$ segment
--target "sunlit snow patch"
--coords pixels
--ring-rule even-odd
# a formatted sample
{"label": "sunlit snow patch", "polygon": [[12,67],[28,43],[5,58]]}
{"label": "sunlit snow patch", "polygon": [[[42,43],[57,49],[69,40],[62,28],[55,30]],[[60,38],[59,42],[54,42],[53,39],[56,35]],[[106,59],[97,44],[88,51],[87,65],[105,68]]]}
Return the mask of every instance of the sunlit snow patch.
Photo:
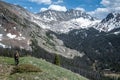
{"label": "sunlit snow patch", "polygon": [[4,48],[6,48],[6,46],[4,44],[0,43],[0,46]]}
{"label": "sunlit snow patch", "polygon": [[16,29],[16,27],[12,27],[14,28],[15,31]]}
{"label": "sunlit snow patch", "polygon": [[5,28],[4,31],[7,31]]}
{"label": "sunlit snow patch", "polygon": [[11,33],[8,33],[7,36],[8,37],[12,39],[16,37],[16,35],[12,35]]}
{"label": "sunlit snow patch", "polygon": [[2,41],[3,34],[0,34],[0,41]]}
{"label": "sunlit snow patch", "polygon": [[77,24],[81,26],[79,27],[85,28],[92,27],[89,25],[94,25],[99,22],[100,22],[100,20],[90,21],[92,20],[81,18],[77,18],[79,19],[73,19],[72,21],[77,23]]}
{"label": "sunlit snow patch", "polygon": [[0,38],[2,38],[3,34],[0,34]]}
{"label": "sunlit snow patch", "polygon": [[115,36],[116,35],[120,34],[120,32],[114,32]]}
{"label": "sunlit snow patch", "polygon": [[25,40],[27,38],[23,37],[18,37],[14,39],[21,40]]}

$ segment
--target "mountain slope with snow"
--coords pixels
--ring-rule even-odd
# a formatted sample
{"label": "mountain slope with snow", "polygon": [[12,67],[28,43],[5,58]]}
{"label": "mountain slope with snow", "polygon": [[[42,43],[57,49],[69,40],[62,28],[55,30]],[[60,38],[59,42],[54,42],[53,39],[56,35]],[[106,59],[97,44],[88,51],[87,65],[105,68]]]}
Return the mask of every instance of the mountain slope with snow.
{"label": "mountain slope with snow", "polygon": [[[75,29],[86,28],[91,27],[91,26],[96,24],[97,23],[101,21],[97,20],[84,12],[83,12],[79,10],[76,10],[72,9],[65,12],[61,11],[48,10],[43,12],[41,12],[36,15],[39,16],[39,17],[40,18],[35,20],[34,18],[33,22],[34,22],[41,26],[42,28],[51,30],[56,32],[65,33],[70,31],[71,30]],[[40,22],[41,20],[42,22],[42,23]]]}
{"label": "mountain slope with snow", "polygon": [[98,26],[95,26],[96,29],[100,31],[108,32],[115,29],[120,28],[120,13],[114,13],[116,12],[108,14],[106,18],[105,18],[98,24],[96,25]]}
{"label": "mountain slope with snow", "polygon": [[91,20],[95,20],[96,19],[91,16],[80,10],[69,9],[71,10],[67,10],[66,12],[61,11],[49,10],[42,12],[38,13],[37,15],[41,18],[45,20],[47,20],[47,19],[51,21],[67,21],[73,19],[80,18],[81,17],[86,18]]}

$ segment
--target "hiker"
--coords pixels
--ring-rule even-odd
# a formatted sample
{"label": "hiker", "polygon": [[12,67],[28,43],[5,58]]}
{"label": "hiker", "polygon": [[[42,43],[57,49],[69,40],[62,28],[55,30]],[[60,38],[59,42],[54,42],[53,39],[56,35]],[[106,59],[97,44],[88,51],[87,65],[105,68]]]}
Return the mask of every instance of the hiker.
{"label": "hiker", "polygon": [[19,54],[17,50],[14,55],[15,65],[18,65],[19,63]]}

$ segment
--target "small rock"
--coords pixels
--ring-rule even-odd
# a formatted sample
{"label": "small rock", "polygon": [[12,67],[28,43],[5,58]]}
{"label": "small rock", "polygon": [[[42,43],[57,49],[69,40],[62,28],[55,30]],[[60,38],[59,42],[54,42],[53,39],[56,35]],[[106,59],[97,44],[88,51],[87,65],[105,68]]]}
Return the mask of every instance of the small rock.
{"label": "small rock", "polygon": [[36,80],[40,78],[38,77],[37,75],[34,79]]}
{"label": "small rock", "polygon": [[2,67],[2,64],[0,64],[0,67]]}

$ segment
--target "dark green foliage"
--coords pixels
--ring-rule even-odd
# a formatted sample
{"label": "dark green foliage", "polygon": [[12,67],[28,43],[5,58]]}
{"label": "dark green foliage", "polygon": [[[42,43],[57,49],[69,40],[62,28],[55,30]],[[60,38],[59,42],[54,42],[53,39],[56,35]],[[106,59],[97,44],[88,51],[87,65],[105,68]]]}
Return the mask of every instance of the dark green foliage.
{"label": "dark green foliage", "polygon": [[60,66],[60,58],[58,54],[55,54],[54,64]]}
{"label": "dark green foliage", "polygon": [[31,52],[24,49],[21,49],[17,47],[12,47],[14,48],[9,49],[11,48],[0,48],[0,56],[9,57],[14,57],[14,53],[15,53],[17,49],[18,53],[19,51],[20,57],[28,55],[28,54],[31,55]]}
{"label": "dark green foliage", "polygon": [[46,32],[46,36],[48,37],[45,37],[46,43],[47,44],[52,45],[50,46],[55,46],[55,44],[50,40],[54,40],[53,39],[52,33],[51,35],[49,32],[50,31]]}
{"label": "dark green foliage", "polygon": [[53,40],[53,36],[51,36],[51,35],[48,31],[46,34],[47,37]]}
{"label": "dark green foliage", "polygon": [[[87,31],[86,29],[74,30],[71,31],[67,34],[63,34],[57,35],[59,39],[62,39],[65,45],[68,47],[72,49],[76,49],[77,51],[84,52],[87,60],[88,57],[91,64],[92,62],[93,64],[96,59],[99,63],[98,65],[97,63],[97,68],[104,70],[105,69],[113,69],[113,71],[120,72],[120,68],[119,70],[120,64],[120,53],[119,55],[120,51],[120,34],[117,35],[113,34],[114,32],[109,33],[101,32],[98,31],[92,28],[89,28]],[[118,30],[116,31],[119,31],[120,29]]]}
{"label": "dark green foliage", "polygon": [[120,72],[120,63],[113,63],[109,66],[111,67],[111,71],[118,72]]}
{"label": "dark green foliage", "polygon": [[36,51],[37,48],[36,48],[38,45],[38,41],[35,39],[31,40],[32,44],[31,45],[33,51]]}
{"label": "dark green foliage", "polygon": [[107,80],[115,80],[109,77],[105,77],[102,79]]}
{"label": "dark green foliage", "polygon": [[32,53],[38,53],[39,48],[38,44],[38,40],[37,42],[35,34],[33,31],[30,35],[32,37],[31,41],[32,43],[30,45],[32,49]]}
{"label": "dark green foliage", "polygon": [[43,71],[39,68],[33,65],[29,64],[21,64],[13,68],[13,72],[12,70],[11,74],[18,73],[31,72],[41,72]]}
{"label": "dark green foliage", "polygon": [[52,46],[54,46],[56,45],[49,40],[51,39],[47,39],[46,44],[48,44]]}
{"label": "dark green foliage", "polygon": [[113,77],[109,76],[111,77],[105,76],[107,77],[103,77],[102,80],[120,80],[120,77]]}

